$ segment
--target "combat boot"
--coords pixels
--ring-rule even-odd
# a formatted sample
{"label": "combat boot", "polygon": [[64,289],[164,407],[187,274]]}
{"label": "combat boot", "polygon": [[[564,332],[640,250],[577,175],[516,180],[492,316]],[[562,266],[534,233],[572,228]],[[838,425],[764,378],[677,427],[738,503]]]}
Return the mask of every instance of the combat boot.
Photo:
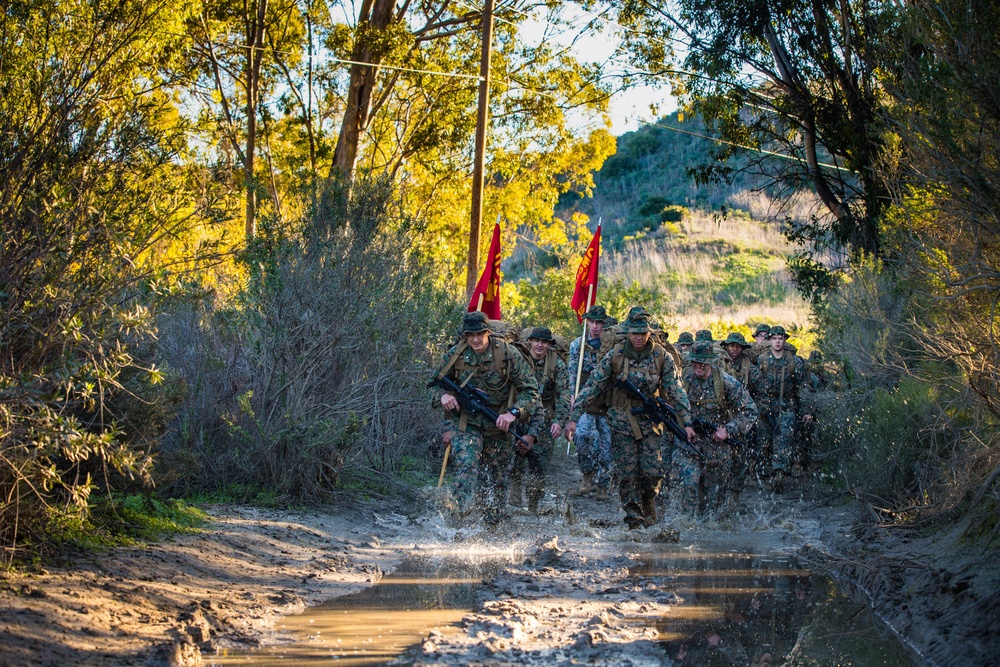
{"label": "combat boot", "polygon": [[578,491],[576,495],[581,496],[587,495],[593,491],[595,473],[585,473],[582,480]]}
{"label": "combat boot", "polygon": [[642,501],[643,525],[647,527],[654,525],[657,521],[656,501],[656,497],[653,493],[648,495],[644,495]]}

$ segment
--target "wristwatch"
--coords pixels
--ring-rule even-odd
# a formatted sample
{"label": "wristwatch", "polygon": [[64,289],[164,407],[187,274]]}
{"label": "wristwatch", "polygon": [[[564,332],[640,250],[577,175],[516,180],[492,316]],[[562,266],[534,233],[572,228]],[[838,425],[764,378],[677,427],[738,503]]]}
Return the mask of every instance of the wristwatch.
{"label": "wristwatch", "polygon": [[518,408],[514,407],[509,410],[509,413],[515,417],[516,420],[519,417],[520,411]]}

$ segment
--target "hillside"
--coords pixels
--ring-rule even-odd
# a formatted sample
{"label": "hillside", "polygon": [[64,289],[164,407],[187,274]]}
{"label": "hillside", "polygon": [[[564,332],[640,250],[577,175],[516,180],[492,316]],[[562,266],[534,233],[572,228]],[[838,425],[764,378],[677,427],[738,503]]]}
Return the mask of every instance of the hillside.
{"label": "hillside", "polygon": [[[810,318],[809,304],[797,293],[785,263],[795,248],[781,235],[779,223],[773,222],[779,215],[805,219],[816,211],[814,203],[805,193],[786,201],[755,190],[751,177],[737,176],[728,184],[697,182],[692,173],[712,162],[715,143],[699,136],[707,132],[703,122],[675,113],[657,123],[617,137],[617,150],[595,175],[594,196],[584,199],[564,198],[557,213],[565,219],[577,212],[588,215],[592,231],[602,219],[602,302],[621,309],[631,300],[641,299],[675,334],[710,327],[718,336],[737,326],[764,322],[804,331]],[[519,257],[506,268],[508,280],[518,282],[522,292],[554,283],[546,270],[570,274],[576,269],[577,256],[562,259],[562,265],[553,269],[551,259],[536,251],[532,262]],[[572,330],[575,319],[567,312],[549,314],[556,319],[566,319],[565,330]],[[532,312],[537,317],[547,313]]]}

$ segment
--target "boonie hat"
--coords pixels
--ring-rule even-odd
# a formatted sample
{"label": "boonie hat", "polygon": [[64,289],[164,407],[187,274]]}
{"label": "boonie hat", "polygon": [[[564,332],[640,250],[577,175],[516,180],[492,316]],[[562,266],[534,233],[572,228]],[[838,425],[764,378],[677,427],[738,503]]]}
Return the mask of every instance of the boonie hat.
{"label": "boonie hat", "polygon": [[716,359],[715,349],[710,341],[701,340],[695,343],[688,357],[689,361],[703,363],[710,363]]}
{"label": "boonie hat", "polygon": [[607,324],[608,317],[604,306],[594,305],[583,315],[583,318],[594,321],[600,321]]}
{"label": "boonie hat", "polygon": [[731,332],[722,343],[723,346],[727,346],[731,344],[737,344],[745,348],[749,348],[753,346],[746,342],[745,338],[740,332]]}
{"label": "boonie hat", "polygon": [[528,336],[528,340],[536,339],[542,341],[553,343],[556,342],[548,327],[538,326],[533,328]]}
{"label": "boonie hat", "polygon": [[650,321],[649,323],[650,314],[642,307],[636,306],[630,310],[626,319],[621,328],[627,333],[644,333],[650,331]]}
{"label": "boonie hat", "polygon": [[489,330],[489,319],[486,314],[480,311],[468,312],[463,316],[462,323],[458,334],[463,335],[471,333],[477,333]]}

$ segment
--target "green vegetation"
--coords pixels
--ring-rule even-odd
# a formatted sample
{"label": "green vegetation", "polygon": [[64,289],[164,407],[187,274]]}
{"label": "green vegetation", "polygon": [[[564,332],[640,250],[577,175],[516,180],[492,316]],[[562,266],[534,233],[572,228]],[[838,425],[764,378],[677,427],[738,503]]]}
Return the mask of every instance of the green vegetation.
{"label": "green vegetation", "polygon": [[[426,475],[421,465],[437,426],[424,392],[427,370],[454,332],[462,301],[480,16],[460,3],[310,3],[14,0],[0,18],[0,431],[0,561],[72,534],[140,535],[171,526],[164,497],[241,497],[263,503],[307,502],[352,489],[398,495]],[[643,301],[666,328],[726,330],[765,320],[792,328],[804,352],[815,343],[842,372],[842,397],[824,418],[842,426],[866,409],[866,429],[840,429],[854,440],[829,445],[843,476],[883,499],[886,512],[962,510],[978,522],[970,534],[997,536],[1000,399],[996,322],[1000,285],[1000,123],[995,76],[1000,70],[1000,8],[988,1],[923,3],[682,0],[670,7],[630,0],[607,5],[607,16],[625,26],[620,53],[647,72],[673,72],[684,110],[614,141],[603,127],[575,133],[572,114],[601,114],[613,89],[604,66],[578,61],[547,31],[537,44],[524,44],[518,25],[541,16],[562,29],[585,31],[567,4],[518,1],[499,9],[484,219],[504,215],[505,313],[515,324],[546,322],[571,336],[580,328],[568,306],[574,272],[596,217],[605,220],[600,300],[616,315]],[[100,499],[150,491],[162,494],[142,510],[104,508]],[[903,438],[889,437],[891,425],[908,418],[921,424]],[[694,39],[677,63],[669,39]]]}

